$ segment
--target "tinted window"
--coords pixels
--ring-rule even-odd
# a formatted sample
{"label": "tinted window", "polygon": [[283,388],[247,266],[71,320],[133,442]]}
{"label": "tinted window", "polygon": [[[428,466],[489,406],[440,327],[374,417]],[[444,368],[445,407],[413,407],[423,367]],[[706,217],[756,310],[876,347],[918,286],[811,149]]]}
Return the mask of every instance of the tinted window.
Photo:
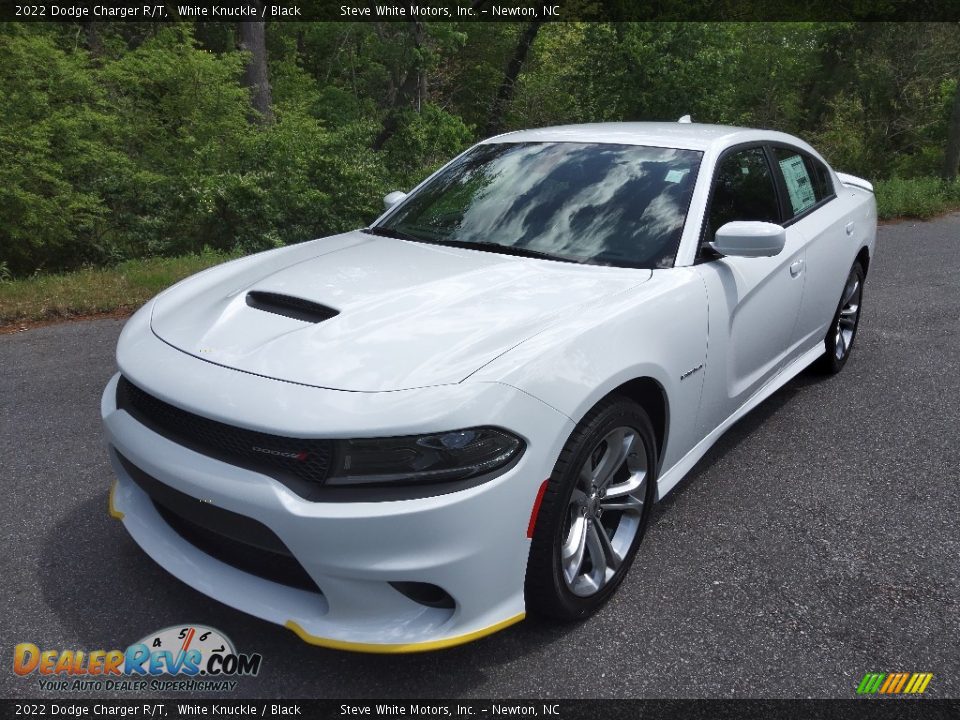
{"label": "tinted window", "polygon": [[779,224],[781,220],[773,177],[763,148],[752,148],[731,154],[722,160],[718,170],[713,191],[708,221],[708,234],[706,240],[712,240],[718,228],[731,221],[765,221]]}
{"label": "tinted window", "polygon": [[829,171],[825,165],[811,156],[805,156],[805,158],[814,188],[814,192],[818,202],[835,195],[835,192]]}
{"label": "tinted window", "polygon": [[784,176],[794,216],[798,215],[817,203],[835,195],[831,177],[827,168],[823,163],[809,155],[796,150],[785,148],[774,148],[774,152]]}
{"label": "tinted window", "polygon": [[477,246],[494,252],[536,252],[571,261],[637,267],[671,267],[674,261],[702,154],[695,151],[627,145],[571,143],[501,143],[480,145],[451,165],[405,202],[375,230],[392,231],[418,241]]}
{"label": "tinted window", "polygon": [[822,198],[818,198],[815,189],[815,184],[812,179],[810,171],[804,155],[796,151],[783,148],[774,148],[774,153],[785,182],[788,196],[793,215],[798,215],[814,205]]}

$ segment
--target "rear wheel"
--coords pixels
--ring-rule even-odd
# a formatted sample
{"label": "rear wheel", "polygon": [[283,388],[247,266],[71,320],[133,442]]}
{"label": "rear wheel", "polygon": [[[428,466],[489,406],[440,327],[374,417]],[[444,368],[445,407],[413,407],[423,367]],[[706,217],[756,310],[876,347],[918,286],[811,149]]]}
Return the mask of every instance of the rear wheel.
{"label": "rear wheel", "polygon": [[656,475],[656,448],[653,430],[647,414],[639,405],[625,398],[615,398],[603,402],[591,411],[575,429],[560,456],[545,491],[530,552],[526,580],[526,601],[530,609],[555,618],[570,620],[585,617],[600,607],[621,583],[633,560],[648,523]]}
{"label": "rear wheel", "polygon": [[830,374],[838,373],[847,362],[856,336],[861,312],[864,277],[863,268],[858,261],[852,267],[842,293],[840,302],[825,339],[826,352],[818,362],[818,368],[823,372]]}

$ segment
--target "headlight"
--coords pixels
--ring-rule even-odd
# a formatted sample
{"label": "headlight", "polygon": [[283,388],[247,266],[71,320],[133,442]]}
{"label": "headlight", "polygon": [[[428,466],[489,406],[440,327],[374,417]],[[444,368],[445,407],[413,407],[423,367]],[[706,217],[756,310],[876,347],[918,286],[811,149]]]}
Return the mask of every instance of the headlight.
{"label": "headlight", "polygon": [[379,484],[416,484],[463,480],[490,472],[504,466],[522,452],[524,442],[504,430],[481,427],[429,435],[347,440],[338,442],[337,465],[325,483],[330,486],[349,486]]}

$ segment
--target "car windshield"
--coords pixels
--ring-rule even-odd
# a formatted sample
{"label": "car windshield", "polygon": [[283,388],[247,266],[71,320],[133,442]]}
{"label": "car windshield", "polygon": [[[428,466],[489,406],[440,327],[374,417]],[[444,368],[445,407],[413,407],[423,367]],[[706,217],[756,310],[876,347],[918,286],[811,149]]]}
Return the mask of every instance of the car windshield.
{"label": "car windshield", "polygon": [[630,145],[557,142],[553,143],[496,143],[479,145],[448,166],[369,232],[412,240],[575,262],[643,268],[661,268],[673,265],[702,154],[698,151]]}

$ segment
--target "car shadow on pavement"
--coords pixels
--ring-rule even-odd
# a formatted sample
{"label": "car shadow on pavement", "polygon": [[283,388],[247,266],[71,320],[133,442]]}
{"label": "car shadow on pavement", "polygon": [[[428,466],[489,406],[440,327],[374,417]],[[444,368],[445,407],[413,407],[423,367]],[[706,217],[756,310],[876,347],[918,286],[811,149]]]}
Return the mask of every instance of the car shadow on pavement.
{"label": "car shadow on pavement", "polygon": [[[469,644],[437,652],[399,655],[369,655],[330,650],[306,645],[286,629],[252,617],[213,600],[175,579],[151,560],[106,513],[106,490],[111,478],[105,477],[103,498],[81,502],[46,533],[37,574],[45,605],[58,616],[63,644],[84,649],[123,648],[154,631],[182,623],[206,624],[227,633],[241,652],[261,652],[265,661],[259,677],[243,679],[238,692],[251,697],[353,697],[357,698],[462,697],[481,694],[496,676],[502,686],[512,663],[525,656],[547,654],[551,645],[590,642],[589,623],[558,624],[532,617],[504,631]],[[784,408],[803,389],[823,379],[810,371],[804,372],[732,427],[655,510],[652,526],[716,463]],[[509,679],[516,696],[536,694],[536,680]]]}
{"label": "car shadow on pavement", "polygon": [[808,368],[794,378],[729,428],[663,500],[656,504],[651,521],[651,526],[667,511],[720,460],[746,440],[778,413],[806,388],[828,381],[830,377]]}
{"label": "car shadow on pavement", "polygon": [[330,650],[307,645],[288,630],[242,613],[211,599],[175,579],[154,562],[129,538],[119,523],[107,517],[105,489],[103,498],[82,502],[45,533],[37,575],[45,606],[58,618],[60,645],[80,649],[122,649],[155,631],[182,623],[204,624],[219,629],[232,639],[240,652],[260,652],[265,659],[259,677],[242,679],[238,692],[243,696],[288,697],[466,697],[504,672],[511,662],[529,653],[544,653],[545,648],[578,628],[579,624],[559,626],[532,618],[494,635],[466,645],[436,652],[399,655],[372,655]]}

